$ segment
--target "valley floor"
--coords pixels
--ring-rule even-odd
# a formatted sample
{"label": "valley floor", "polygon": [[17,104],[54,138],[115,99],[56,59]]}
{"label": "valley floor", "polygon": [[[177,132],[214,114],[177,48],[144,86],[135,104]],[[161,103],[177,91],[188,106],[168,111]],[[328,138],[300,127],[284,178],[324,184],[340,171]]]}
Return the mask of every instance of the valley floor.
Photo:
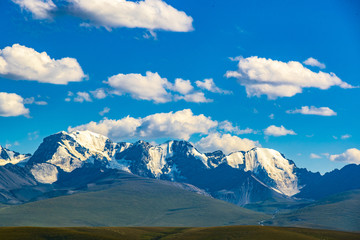
{"label": "valley floor", "polygon": [[151,227],[84,227],[62,228],[17,227],[4,227],[0,228],[0,239],[9,240],[15,240],[19,239],[24,240],[32,239],[45,240],[49,239],[54,240],[58,239],[65,240],[71,239],[84,240],[98,240],[96,239],[108,240],[115,239],[120,240],[124,239],[128,240],[137,239],[147,240],[174,239],[185,240],[192,239],[221,240],[225,239],[230,240],[235,239],[243,240],[247,239],[258,240],[280,240],[284,239],[299,240],[314,240],[318,239],[335,240],[351,240],[360,239],[360,233],[310,229],[300,228],[271,227],[263,226],[228,226],[226,227],[194,228]]}

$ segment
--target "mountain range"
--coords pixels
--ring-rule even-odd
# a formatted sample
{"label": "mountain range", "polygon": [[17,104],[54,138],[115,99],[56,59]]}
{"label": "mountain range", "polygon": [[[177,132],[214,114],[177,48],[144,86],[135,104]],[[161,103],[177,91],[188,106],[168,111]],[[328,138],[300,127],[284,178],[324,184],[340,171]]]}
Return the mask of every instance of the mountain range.
{"label": "mountain range", "polygon": [[[148,191],[153,187],[154,191],[164,184],[168,188],[186,192],[195,198],[200,196],[208,201],[222,200],[238,206],[237,211],[243,211],[243,207],[269,214],[287,213],[312,204],[317,200],[336,194],[360,188],[360,166],[354,164],[348,165],[340,170],[335,170],[324,175],[311,172],[306,169],[297,167],[295,163],[276,150],[257,147],[247,151],[233,152],[227,155],[220,151],[209,153],[201,153],[190,142],[174,140],[156,146],[144,141],[132,143],[123,142],[117,143],[102,135],[88,131],[75,131],[69,133],[63,131],[45,138],[33,155],[16,153],[0,146],[0,203],[18,208],[31,206],[47,199],[56,199],[61,196],[67,197],[99,191],[112,191],[116,189],[123,194],[125,184],[128,179],[132,179],[132,187],[136,189],[136,183],[151,182]],[[246,209],[251,216],[260,221],[265,220],[266,216]],[[223,225],[239,222],[231,216]],[[95,225],[99,221],[95,221],[89,225]]]}

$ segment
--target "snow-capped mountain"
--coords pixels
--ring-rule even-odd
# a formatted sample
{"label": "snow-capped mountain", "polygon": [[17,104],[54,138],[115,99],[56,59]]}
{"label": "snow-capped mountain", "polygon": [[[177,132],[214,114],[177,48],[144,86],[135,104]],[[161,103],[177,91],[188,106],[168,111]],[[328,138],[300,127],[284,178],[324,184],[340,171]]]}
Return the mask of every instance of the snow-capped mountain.
{"label": "snow-capped mountain", "polygon": [[[114,143],[106,137],[89,131],[77,131],[72,133],[62,132],[46,137],[27,165],[37,182],[50,184],[57,181],[59,172],[70,173],[76,169],[88,166],[95,166],[123,170],[141,176],[166,180],[189,183],[209,190],[213,188],[204,179],[229,177],[229,172],[223,177],[223,172],[218,170],[226,165],[232,170],[230,175],[246,176],[252,179],[246,182],[253,182],[252,186],[259,185],[283,195],[291,196],[299,192],[298,180],[294,171],[295,165],[275,150],[263,148],[255,148],[247,152],[235,152],[225,156],[221,151],[205,154],[199,152],[191,143],[184,141],[169,141],[163,144],[155,146],[143,141],[132,143]],[[222,189],[217,189],[215,195],[219,195]],[[243,180],[240,187],[244,190]],[[251,174],[244,175],[245,171]],[[227,189],[227,196],[230,190]],[[244,201],[239,199],[239,203]]]}
{"label": "snow-capped mountain", "polygon": [[[115,143],[105,136],[88,131],[76,131],[71,133],[60,132],[45,138],[37,150],[31,157],[4,150],[2,156],[3,160],[10,164],[0,167],[0,174],[7,175],[0,180],[0,185],[7,189],[3,195],[11,196],[7,193],[14,193],[14,189],[24,186],[38,186],[37,195],[33,196],[34,190],[28,191],[28,196],[35,197],[44,192],[60,187],[65,192],[70,189],[83,188],[94,182],[101,181],[109,182],[111,178],[118,176],[117,171],[123,171],[143,177],[154,178],[179,183],[182,187],[223,200],[240,205],[272,199],[288,199],[295,195],[300,197],[302,189],[307,189],[323,177],[318,173],[311,173],[305,169],[297,168],[293,161],[287,159],[276,150],[264,148],[254,148],[245,152],[240,151],[226,155],[219,150],[212,153],[201,153],[190,143],[186,141],[169,141],[156,146],[144,141],[132,143],[121,142]],[[25,180],[19,185],[8,185],[12,178],[14,182],[18,181],[22,176]],[[20,161],[12,159],[24,159],[22,164],[16,164]],[[105,175],[107,180],[101,180]],[[26,159],[27,163],[23,164]]]}
{"label": "snow-capped mountain", "polygon": [[51,183],[56,182],[59,171],[61,171],[69,173],[76,169],[88,164],[97,165],[104,165],[109,164],[118,146],[121,150],[120,144],[112,143],[107,137],[88,131],[78,131],[72,133],[60,132],[45,138],[43,142],[36,151],[29,161],[27,166],[31,168],[31,172],[37,181],[41,183]]}
{"label": "snow-capped mountain", "polygon": [[246,152],[236,152],[232,153],[224,158],[223,162],[234,168],[237,168],[242,170],[251,172],[259,179],[267,185],[271,187],[275,190],[284,195],[291,196],[299,192],[298,180],[294,170],[296,167],[294,163],[286,159],[282,154],[277,151],[272,149],[262,148],[255,148],[251,150]]}
{"label": "snow-capped mountain", "polygon": [[131,145],[123,151],[118,153],[115,160],[126,169],[135,174],[144,176],[176,181],[189,181],[194,184],[194,177],[206,174],[209,170],[217,168],[221,165],[227,165],[234,169],[238,169],[237,174],[241,174],[244,172],[251,172],[253,176],[263,183],[279,193],[287,196],[291,196],[299,192],[299,188],[296,176],[294,172],[295,165],[291,162],[283,157],[280,153],[272,149],[260,148],[255,148],[247,152],[234,152],[227,156],[223,155],[221,151],[217,151],[217,160],[212,153],[207,155],[199,152],[193,145],[185,141],[170,141],[157,146],[152,146],[148,143],[141,141]]}
{"label": "snow-capped mountain", "polygon": [[31,155],[29,154],[21,154],[7,149],[1,146],[0,147],[0,166],[3,166],[9,163],[13,164],[24,163],[29,159]]}

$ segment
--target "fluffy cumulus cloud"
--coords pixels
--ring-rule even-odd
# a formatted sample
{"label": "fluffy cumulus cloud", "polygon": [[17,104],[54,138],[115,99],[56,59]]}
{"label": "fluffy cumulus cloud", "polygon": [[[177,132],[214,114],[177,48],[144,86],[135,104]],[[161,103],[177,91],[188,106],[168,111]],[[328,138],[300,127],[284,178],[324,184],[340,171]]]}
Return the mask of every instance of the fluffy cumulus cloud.
{"label": "fluffy cumulus cloud", "polygon": [[317,59],[311,57],[309,58],[303,62],[306,65],[318,67],[322,69],[326,68],[325,64],[318,61]]}
{"label": "fluffy cumulus cloud", "polygon": [[105,119],[98,122],[93,121],[86,124],[75,127],[69,127],[67,131],[83,130],[87,130],[101,134],[107,136],[115,141],[122,141],[120,140],[135,138],[136,136],[136,131],[137,127],[141,125],[141,120],[128,116],[119,120]]}
{"label": "fluffy cumulus cloud", "polygon": [[32,13],[34,18],[40,19],[44,19],[51,18],[51,13],[55,11],[56,11],[57,7],[56,6],[53,2],[52,0],[12,0],[13,2],[17,4],[24,10],[28,11]]}
{"label": "fluffy cumulus cloud", "polygon": [[181,79],[176,79],[174,84],[170,82],[165,78],[163,78],[157,73],[148,72],[144,75],[132,73],[128,74],[120,74],[110,77],[106,83],[113,88],[112,94],[121,95],[128,94],[135,99],[153,101],[156,103],[164,103],[172,101],[183,100],[190,102],[210,102],[211,100],[205,97],[204,93],[198,91],[194,91],[190,81]]}
{"label": "fluffy cumulus cloud", "polygon": [[66,98],[65,99],[66,102],[70,102],[72,101],[81,103],[84,102],[92,102],[93,100],[93,98],[98,99],[102,99],[106,98],[109,94],[107,91],[101,88],[100,88],[93,91],[85,92],[80,92],[74,93],[70,91],[68,93]]}
{"label": "fluffy cumulus cloud", "polygon": [[69,97],[65,98],[66,103],[67,102],[71,102],[73,100],[75,102],[83,103],[84,102],[92,102],[92,99],[89,93],[87,92],[80,92],[74,93],[70,91],[69,91],[67,95]]}
{"label": "fluffy cumulus cloud", "polygon": [[248,128],[244,129],[241,129],[237,126],[232,126],[234,125],[230,122],[226,120],[221,122],[220,122],[218,126],[218,129],[229,133],[240,134],[247,134],[255,133],[257,132],[252,129]]}
{"label": "fluffy cumulus cloud", "polygon": [[90,94],[86,92],[77,92],[75,97],[74,100],[76,102],[81,102],[79,103],[86,102],[91,102],[92,100]]}
{"label": "fluffy cumulus cloud", "polygon": [[338,86],[342,88],[352,88],[352,86],[342,80],[333,73],[327,73],[320,71],[316,73],[305,67],[299,62],[295,61],[285,62],[253,56],[246,58],[236,58],[239,62],[237,71],[229,71],[225,74],[228,78],[233,77],[237,78],[240,84],[246,88],[246,92],[249,97],[254,96],[260,97],[261,95],[265,95],[270,99],[275,99],[278,97],[291,97],[302,92],[303,88],[316,88],[324,90],[334,86]]}
{"label": "fluffy cumulus cloud", "polygon": [[[113,28],[121,27],[134,28],[144,28],[152,31],[158,29],[177,32],[186,32],[194,30],[192,25],[193,19],[184,12],[178,10],[161,0],[128,1],[124,0],[65,0],[60,4],[64,5],[62,13],[68,14],[79,17],[87,21],[83,26],[102,26],[109,30]],[[32,13],[34,17],[40,19],[51,18],[52,14],[56,12],[58,8],[52,0],[11,0],[23,9]]]}
{"label": "fluffy cumulus cloud", "polygon": [[213,121],[210,117],[207,117],[201,114],[199,115],[194,115],[190,109],[186,109],[181,111],[165,113],[158,113],[142,118],[135,118],[128,116],[118,120],[105,119],[99,122],[91,122],[87,124],[75,127],[69,127],[68,131],[81,130],[88,130],[105,135],[117,141],[127,139],[149,139],[168,138],[166,137],[188,140],[192,135],[197,133],[202,134],[207,134],[209,130],[214,128],[218,125],[217,121]]}
{"label": "fluffy cumulus cloud", "polygon": [[307,107],[309,106],[304,106],[300,108],[302,109],[289,110],[285,113],[294,114],[299,113],[305,115],[310,115],[329,116],[335,116],[338,114],[335,112],[331,109],[327,107],[320,107],[318,108],[314,106]]}
{"label": "fluffy cumulus cloud", "polygon": [[159,29],[178,32],[187,32],[193,30],[192,24],[193,19],[184,12],[176,9],[161,0],[128,1],[124,0],[68,0],[71,4],[74,12],[83,18],[88,20],[93,24],[97,26],[102,26],[108,28],[120,27],[137,28],[144,28],[152,30]]}
{"label": "fluffy cumulus cloud", "polygon": [[202,89],[204,89],[211,92],[216,93],[229,94],[230,92],[226,90],[223,90],[216,86],[213,80],[214,79],[205,79],[202,81],[197,81],[195,82],[198,87]]}
{"label": "fluffy cumulus cloud", "polygon": [[5,117],[18,116],[23,115],[27,116],[29,113],[29,109],[25,108],[24,103],[24,99],[20,96],[14,93],[12,93],[0,92],[0,116]]}
{"label": "fluffy cumulus cloud", "polygon": [[107,93],[104,89],[100,88],[93,91],[90,91],[90,92],[93,96],[94,97],[97,99],[103,99],[107,97]]}
{"label": "fluffy cumulus cloud", "polygon": [[264,130],[264,134],[268,136],[274,136],[276,137],[290,135],[296,135],[296,134],[293,130],[289,130],[285,128],[285,127],[281,125],[280,127],[274,126],[276,125],[271,125]]}
{"label": "fluffy cumulus cloud", "polygon": [[165,78],[161,78],[158,73],[146,72],[145,76],[138,74],[130,73],[132,74],[120,74],[113,76],[108,79],[108,84],[115,89],[114,93],[120,95],[127,93],[131,95],[135,99],[147,100],[151,100],[158,103],[162,103],[171,101],[171,94],[166,90],[172,87],[170,82]]}
{"label": "fluffy cumulus cloud", "polygon": [[236,136],[229,134],[212,133],[207,136],[201,139],[195,144],[197,148],[201,151],[206,152],[211,152],[217,150],[221,150],[226,154],[228,154],[235,151],[246,151],[260,145],[257,141],[253,141],[246,138],[240,138]]}
{"label": "fluffy cumulus cloud", "polygon": [[175,91],[185,95],[186,94],[190,93],[194,88],[191,83],[190,80],[184,80],[180,78],[177,78],[173,87],[171,88]]}
{"label": "fluffy cumulus cloud", "polygon": [[208,99],[206,98],[204,94],[205,93],[199,92],[193,92],[195,93],[188,94],[181,96],[175,96],[174,100],[181,100],[181,99],[186,101],[187,102],[204,103],[208,102],[212,102],[214,100]]}
{"label": "fluffy cumulus cloud", "polygon": [[51,58],[46,52],[40,53],[31,48],[17,44],[10,47],[6,47],[0,51],[0,77],[16,80],[25,80],[36,81],[44,83],[59,84],[66,84],[70,82],[78,82],[83,80],[86,76],[76,59],[68,57],[56,60]]}
{"label": "fluffy cumulus cloud", "polygon": [[360,150],[356,149],[357,148],[353,148],[345,151],[344,153],[336,155],[330,155],[329,157],[331,161],[336,161],[340,162],[351,163],[360,164]]}

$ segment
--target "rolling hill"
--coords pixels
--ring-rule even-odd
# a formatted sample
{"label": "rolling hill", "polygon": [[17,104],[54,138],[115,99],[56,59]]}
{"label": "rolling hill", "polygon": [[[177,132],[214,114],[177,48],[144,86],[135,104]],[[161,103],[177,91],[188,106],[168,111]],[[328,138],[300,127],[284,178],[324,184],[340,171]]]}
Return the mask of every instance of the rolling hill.
{"label": "rolling hill", "polygon": [[360,190],[355,190],[330,196],[307,206],[289,213],[277,215],[274,219],[265,222],[265,224],[280,226],[308,227],[315,228],[338,229],[350,231],[360,231]]}
{"label": "rolling hill", "polygon": [[70,195],[46,199],[19,205],[9,205],[0,209],[0,226],[118,226],[198,226],[237,225],[256,225],[260,221],[268,218],[267,215],[248,210],[226,202],[183,189],[175,183],[153,179],[144,178],[118,171],[117,181],[108,183],[106,178],[90,187],[92,191],[77,193]]}

